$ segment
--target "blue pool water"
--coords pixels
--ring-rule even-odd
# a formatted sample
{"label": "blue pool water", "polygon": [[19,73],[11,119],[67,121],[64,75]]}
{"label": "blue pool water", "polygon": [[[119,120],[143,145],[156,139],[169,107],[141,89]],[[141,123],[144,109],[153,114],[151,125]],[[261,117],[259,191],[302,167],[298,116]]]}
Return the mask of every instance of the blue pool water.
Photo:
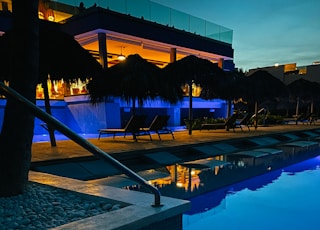
{"label": "blue pool water", "polygon": [[192,209],[183,216],[183,230],[214,229],[234,230],[243,229],[247,230],[280,229],[293,230],[297,229],[316,230],[320,229],[319,217],[320,213],[320,156],[298,163],[282,169],[270,172],[264,175],[253,178],[191,199]]}

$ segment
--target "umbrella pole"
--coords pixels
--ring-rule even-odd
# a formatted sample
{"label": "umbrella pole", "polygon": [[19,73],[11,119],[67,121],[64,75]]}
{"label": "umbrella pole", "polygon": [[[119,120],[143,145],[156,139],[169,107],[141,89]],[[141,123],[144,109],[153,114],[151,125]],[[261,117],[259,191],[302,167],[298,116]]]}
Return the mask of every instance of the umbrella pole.
{"label": "umbrella pole", "polygon": [[189,128],[188,126],[189,135],[193,134],[192,133],[193,120],[192,107],[192,81],[190,81],[189,84],[189,120],[188,124],[189,122]]}
{"label": "umbrella pole", "polygon": [[227,111],[227,117],[228,119],[231,115],[232,100],[231,102],[231,100],[228,100]]}
{"label": "umbrella pole", "polygon": [[[50,115],[52,115],[51,112],[49,96],[48,88],[46,80],[44,80],[43,83],[44,94],[45,102],[45,108],[46,112]],[[54,130],[50,124],[47,124],[50,140],[51,146],[56,146],[56,142],[54,132]]]}
{"label": "umbrella pole", "polygon": [[299,97],[297,97],[296,108],[296,112],[295,110],[296,115],[295,113],[296,117],[298,117],[299,111]]}
{"label": "umbrella pole", "polygon": [[254,123],[255,129],[257,129],[258,123],[258,103],[256,100],[255,105],[255,123],[254,121],[255,125]]}

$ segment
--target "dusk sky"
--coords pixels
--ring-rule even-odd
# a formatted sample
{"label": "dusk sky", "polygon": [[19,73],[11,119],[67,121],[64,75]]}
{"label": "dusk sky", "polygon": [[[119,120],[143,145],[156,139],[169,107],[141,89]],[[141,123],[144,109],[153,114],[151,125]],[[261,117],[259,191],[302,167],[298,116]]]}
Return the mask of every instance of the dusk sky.
{"label": "dusk sky", "polygon": [[272,66],[276,63],[282,64],[293,63],[297,63],[297,66],[311,65],[315,61],[320,61],[320,0],[214,0],[151,0],[158,3],[223,26],[227,27],[233,30],[233,38],[234,60],[236,67],[246,70],[259,67]]}

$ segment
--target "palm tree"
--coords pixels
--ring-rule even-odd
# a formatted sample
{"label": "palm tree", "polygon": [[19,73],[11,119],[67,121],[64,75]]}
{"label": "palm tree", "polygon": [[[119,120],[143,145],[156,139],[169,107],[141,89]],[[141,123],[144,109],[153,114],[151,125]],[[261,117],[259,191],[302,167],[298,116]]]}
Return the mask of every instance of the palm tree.
{"label": "palm tree", "polygon": [[[3,125],[0,138],[0,147],[1,151],[0,156],[0,196],[10,196],[22,193],[25,190],[28,179],[28,175],[31,159],[31,151],[34,123],[34,117],[32,113],[28,111],[25,107],[14,100],[8,97],[5,111]],[[39,60],[38,15],[38,1],[34,0],[28,1],[12,0],[12,7],[13,11],[12,16],[14,39],[12,50],[13,55],[11,60],[13,69],[10,86],[35,104],[35,95],[39,72]]]}

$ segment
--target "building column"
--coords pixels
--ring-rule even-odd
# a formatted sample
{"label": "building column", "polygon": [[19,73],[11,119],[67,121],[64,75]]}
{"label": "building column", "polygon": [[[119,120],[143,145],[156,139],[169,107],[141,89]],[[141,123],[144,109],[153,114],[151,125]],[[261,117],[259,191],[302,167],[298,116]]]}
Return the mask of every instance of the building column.
{"label": "building column", "polygon": [[219,66],[222,70],[223,69],[224,59],[222,58],[221,57],[218,61],[218,68]]}
{"label": "building column", "polygon": [[107,55],[107,49],[106,38],[106,34],[104,33],[98,33],[98,39],[99,49],[99,53],[100,63],[105,70],[108,66]]}
{"label": "building column", "polygon": [[[170,120],[169,118],[168,125],[171,126],[180,126],[180,108],[172,107],[174,108],[168,108],[167,111],[168,115],[170,115]],[[170,63],[171,63],[176,61],[176,52],[177,52],[176,48],[170,48]]]}
{"label": "building column", "polygon": [[175,60],[176,62],[176,48],[170,48],[170,63],[174,62]]}
{"label": "building column", "polygon": [[[120,128],[121,126],[121,113],[120,106],[118,103],[110,102],[105,101],[104,105],[105,107],[104,116],[105,114],[105,123],[106,123],[105,127],[110,128]],[[107,69],[108,67],[107,52],[107,45],[106,34],[104,33],[98,33],[98,37],[99,53],[100,64],[102,65],[103,69]]]}

